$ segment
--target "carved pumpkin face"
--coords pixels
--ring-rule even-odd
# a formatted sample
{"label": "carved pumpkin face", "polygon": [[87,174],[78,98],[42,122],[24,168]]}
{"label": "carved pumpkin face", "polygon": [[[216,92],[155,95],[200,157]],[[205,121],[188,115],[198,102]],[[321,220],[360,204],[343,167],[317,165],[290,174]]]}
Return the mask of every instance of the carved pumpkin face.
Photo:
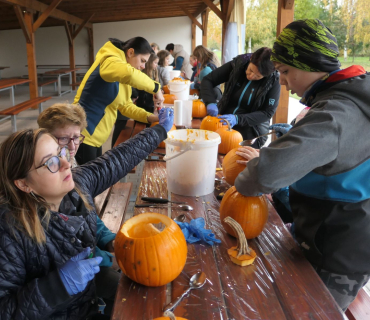
{"label": "carved pumpkin face", "polygon": [[200,129],[205,130],[213,131],[214,132],[218,129],[225,126],[226,128],[227,126],[222,124],[221,119],[220,119],[216,117],[207,116],[202,120],[201,124]]}

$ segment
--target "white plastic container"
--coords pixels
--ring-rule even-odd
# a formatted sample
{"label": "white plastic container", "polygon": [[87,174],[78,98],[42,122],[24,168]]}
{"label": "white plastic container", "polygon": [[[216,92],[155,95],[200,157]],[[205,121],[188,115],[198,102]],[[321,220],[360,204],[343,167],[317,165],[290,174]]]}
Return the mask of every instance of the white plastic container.
{"label": "white plastic container", "polygon": [[179,70],[172,70],[168,73],[170,73],[170,80],[171,80],[176,77],[180,77],[181,71]]}
{"label": "white plastic container", "polygon": [[173,70],[173,66],[167,66],[165,67],[168,71],[172,71]]}
{"label": "white plastic container", "polygon": [[183,100],[183,114],[182,119],[183,125],[187,128],[191,128],[192,113],[193,101],[191,100]]}
{"label": "white plastic container", "polygon": [[172,94],[176,96],[177,98],[177,100],[188,100],[189,94],[190,85],[190,81],[171,81],[168,83],[168,87],[170,91],[170,94]]}
{"label": "white plastic container", "polygon": [[166,156],[165,156],[167,172],[167,185],[168,191],[185,196],[201,196],[206,195],[214,191],[216,166],[217,160],[218,146],[221,141],[219,134],[214,132],[196,129],[185,129],[181,130],[176,130],[169,132],[166,140]]}

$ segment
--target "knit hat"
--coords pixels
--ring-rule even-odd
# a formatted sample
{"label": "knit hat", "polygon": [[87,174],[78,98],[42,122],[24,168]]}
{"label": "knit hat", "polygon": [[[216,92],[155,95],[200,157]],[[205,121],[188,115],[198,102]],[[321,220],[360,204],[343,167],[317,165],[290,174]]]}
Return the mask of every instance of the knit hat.
{"label": "knit hat", "polygon": [[208,75],[208,74],[212,72],[212,69],[211,68],[207,66],[208,67],[206,67],[200,72],[199,77],[199,81],[201,82],[204,77]]}
{"label": "knit hat", "polygon": [[303,20],[298,20],[291,23],[285,27],[278,37],[273,46],[271,60],[280,63],[288,65],[305,71],[314,72],[331,72],[340,68],[340,63],[338,59],[339,52],[336,39],[329,28],[327,28],[319,19],[307,19]]}

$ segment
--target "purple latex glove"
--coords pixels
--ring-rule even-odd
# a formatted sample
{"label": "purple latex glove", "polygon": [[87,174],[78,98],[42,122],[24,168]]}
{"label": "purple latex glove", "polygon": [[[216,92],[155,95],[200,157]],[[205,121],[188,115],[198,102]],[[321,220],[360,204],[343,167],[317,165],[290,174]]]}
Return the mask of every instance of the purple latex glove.
{"label": "purple latex glove", "polygon": [[193,219],[189,222],[191,223],[184,222],[180,222],[176,221],[176,222],[180,227],[182,230],[186,240],[189,243],[193,243],[203,241],[209,244],[209,245],[213,245],[215,243],[221,243],[220,239],[216,239],[214,234],[210,230],[204,229],[205,223],[204,219],[202,218],[196,218],[198,219]]}
{"label": "purple latex glove", "polygon": [[[222,115],[218,116],[218,118],[227,120],[230,124],[231,127],[235,126],[237,123],[237,116],[232,114],[224,114],[226,115]],[[222,123],[226,125],[227,124],[226,121],[222,121]]]}
{"label": "purple latex glove", "polygon": [[267,129],[271,130],[275,130],[275,133],[278,138],[287,133],[292,127],[292,125],[285,123],[277,123],[272,125]]}
{"label": "purple latex glove", "polygon": [[159,112],[158,116],[159,120],[159,125],[163,126],[167,133],[172,128],[174,119],[174,111],[170,108],[162,108]]}
{"label": "purple latex glove", "polygon": [[216,117],[218,114],[218,108],[216,103],[212,103],[207,105],[207,114],[211,116]]}

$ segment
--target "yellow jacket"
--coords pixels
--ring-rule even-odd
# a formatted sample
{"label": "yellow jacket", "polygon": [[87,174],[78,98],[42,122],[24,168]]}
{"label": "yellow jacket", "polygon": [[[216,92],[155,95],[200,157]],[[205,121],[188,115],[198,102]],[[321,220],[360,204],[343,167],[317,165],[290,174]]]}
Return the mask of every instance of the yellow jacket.
{"label": "yellow jacket", "polygon": [[119,110],[123,115],[141,122],[147,123],[147,117],[151,114],[133,104],[131,100],[132,87],[154,94],[160,89],[160,85],[145,74],[131,66],[126,60],[124,52],[116,47],[109,41],[97,53],[95,61],[86,74],[77,92],[74,103],[79,103],[86,110],[88,126],[82,133],[85,137],[84,143],[96,147],[100,147],[106,141],[110,134],[117,117],[117,110]]}

